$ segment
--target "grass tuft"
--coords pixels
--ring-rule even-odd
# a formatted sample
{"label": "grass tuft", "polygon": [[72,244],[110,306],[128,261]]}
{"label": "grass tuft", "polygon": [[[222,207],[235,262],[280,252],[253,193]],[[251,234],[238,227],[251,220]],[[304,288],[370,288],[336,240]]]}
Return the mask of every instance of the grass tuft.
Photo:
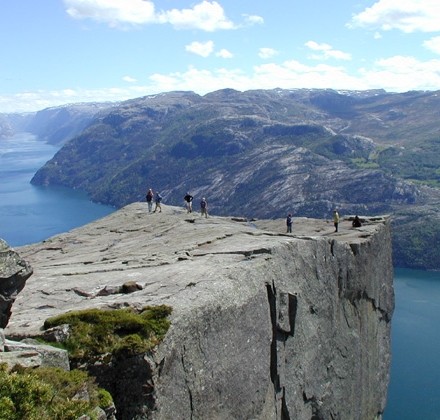
{"label": "grass tuft", "polygon": [[95,308],[78,311],[73,311],[47,319],[44,324],[45,329],[68,323],[71,327],[71,333],[69,337],[63,344],[68,352],[71,359],[86,359],[108,353],[115,354],[123,353],[138,354],[149,350],[158,345],[165,335],[170,325],[168,318],[172,311],[171,307],[164,305],[158,306],[147,306],[140,311],[130,308],[111,310],[104,310]]}

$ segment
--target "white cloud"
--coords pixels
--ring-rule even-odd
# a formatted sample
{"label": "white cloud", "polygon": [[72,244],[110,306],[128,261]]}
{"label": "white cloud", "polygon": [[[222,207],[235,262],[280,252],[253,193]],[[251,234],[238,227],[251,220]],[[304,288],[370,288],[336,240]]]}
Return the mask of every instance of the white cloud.
{"label": "white cloud", "polygon": [[420,61],[413,57],[403,56],[394,56],[385,59],[377,60],[373,69],[360,69],[360,75],[370,87],[381,87],[386,86],[387,90],[394,91],[423,90],[435,90],[440,88],[440,60],[436,60]]}
{"label": "white cloud", "polygon": [[278,51],[272,48],[262,47],[261,49],[260,47],[258,54],[260,58],[264,59],[268,59],[278,54]]}
{"label": "white cloud", "polygon": [[212,53],[214,49],[214,45],[213,41],[208,41],[203,43],[201,42],[195,41],[185,46],[186,51],[190,52],[203,57],[208,57]]}
{"label": "white cloud", "polygon": [[437,36],[425,41],[424,40],[423,46],[428,49],[432,51],[437,54],[440,54],[440,36]]}
{"label": "white cloud", "polygon": [[379,0],[370,7],[358,14],[353,16],[351,21],[348,26],[351,27],[364,27],[379,28],[385,31],[395,29],[408,33],[419,31],[424,32],[436,32],[440,30],[440,2],[437,0]]}
{"label": "white cloud", "polygon": [[346,89],[366,89],[367,87],[362,80],[349,75],[343,67],[335,66],[331,66],[324,64],[319,64],[315,66],[309,66],[295,60],[291,60],[280,64],[265,64],[255,68],[255,77],[261,85],[267,88],[275,87],[290,88],[331,88],[340,89],[346,86]]}
{"label": "white cloud", "polygon": [[163,74],[157,73],[149,76],[146,84],[135,83],[121,87],[110,87],[106,89],[87,90],[83,89],[66,89],[55,91],[38,91],[7,95],[0,95],[0,112],[15,112],[34,111],[67,103],[117,101],[158,93],[176,90],[192,91],[201,94],[224,88],[232,88],[242,91],[250,89],[297,88],[324,88],[361,90],[379,88],[394,92],[403,92],[411,90],[440,90],[440,60],[420,61],[413,57],[403,56],[393,56],[376,61],[372,66],[350,71],[345,66],[333,66],[321,62],[313,66],[294,60],[277,63],[273,62],[254,67],[252,72],[248,74],[239,69],[230,69],[222,68],[212,69],[189,67],[186,71]]}
{"label": "white cloud", "polygon": [[226,59],[233,58],[233,55],[229,50],[225,49],[220,49],[215,55],[218,57],[224,58]]}
{"label": "white cloud", "polygon": [[105,22],[112,26],[117,26],[122,23],[137,24],[154,23],[157,19],[154,3],[147,0],[126,0],[122,1],[118,0],[63,0],[67,7],[66,11],[72,18],[79,19],[84,19],[89,18],[101,22]]}
{"label": "white cloud", "polygon": [[234,29],[235,25],[225,16],[224,11],[220,4],[216,2],[203,1],[190,9],[181,9],[183,10],[173,9],[160,14],[159,21],[163,23],[169,23],[178,28],[183,28],[187,29],[191,28],[195,28],[210,32],[218,30],[225,30]]}
{"label": "white cloud", "polygon": [[263,17],[256,15],[249,15],[245,14],[243,16],[246,22],[250,25],[259,24],[263,24],[264,22],[264,21]]}
{"label": "white cloud", "polygon": [[126,25],[157,24],[170,24],[176,28],[185,29],[198,29],[210,32],[218,30],[226,30],[235,29],[237,26],[225,16],[225,13],[221,5],[215,1],[208,1],[204,0],[188,9],[174,9],[156,12],[154,2],[149,0],[64,0],[66,7],[66,11],[72,18],[79,19],[90,19],[108,24],[112,27],[120,27]]}
{"label": "white cloud", "polygon": [[124,76],[122,79],[125,81],[129,83],[133,83],[137,82],[137,79],[136,79],[132,77],[127,75],[128,76]]}
{"label": "white cloud", "polygon": [[320,44],[314,41],[308,41],[304,45],[313,51],[316,51],[320,54],[313,54],[309,56],[313,59],[323,60],[330,59],[330,58],[340,60],[351,60],[351,54],[343,52],[339,50],[335,50],[331,45],[324,43]]}

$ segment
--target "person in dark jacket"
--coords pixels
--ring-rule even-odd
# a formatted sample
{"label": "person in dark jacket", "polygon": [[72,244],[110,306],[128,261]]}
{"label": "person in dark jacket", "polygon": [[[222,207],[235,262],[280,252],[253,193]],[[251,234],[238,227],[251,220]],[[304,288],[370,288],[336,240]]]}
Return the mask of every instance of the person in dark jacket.
{"label": "person in dark jacket", "polygon": [[186,201],[186,206],[188,213],[191,213],[192,211],[192,205],[193,197],[188,191],[184,197],[185,203]]}
{"label": "person in dark jacket", "polygon": [[154,211],[155,213],[158,209],[160,213],[162,211],[161,206],[162,197],[159,192],[156,192],[155,199],[155,207]]}
{"label": "person in dark jacket", "polygon": [[356,227],[361,227],[362,225],[360,218],[356,215],[352,222],[352,227],[358,228]]}
{"label": "person in dark jacket", "polygon": [[154,195],[152,190],[151,188],[147,191],[146,195],[146,199],[148,206],[148,211],[150,212],[152,211],[152,207]]}
{"label": "person in dark jacket", "polygon": [[289,213],[287,216],[286,221],[287,229],[287,233],[292,233],[292,214]]}

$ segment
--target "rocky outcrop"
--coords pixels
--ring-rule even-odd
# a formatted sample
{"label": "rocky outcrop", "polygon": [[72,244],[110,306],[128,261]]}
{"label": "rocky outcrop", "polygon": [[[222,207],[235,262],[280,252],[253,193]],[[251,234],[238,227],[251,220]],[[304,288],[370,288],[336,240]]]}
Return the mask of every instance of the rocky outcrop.
{"label": "rocky outcrop", "polygon": [[16,365],[20,365],[24,367],[57,367],[66,370],[70,370],[68,354],[66,350],[56,348],[52,346],[42,344],[36,340],[30,339],[25,339],[20,342],[5,340],[4,347],[4,352],[0,354],[0,363],[6,363],[10,369]]}
{"label": "rocky outcrop", "polygon": [[11,368],[16,365],[20,365],[24,367],[34,367],[45,366],[60,367],[69,371],[69,363],[67,351],[44,345],[31,339],[17,342],[5,339],[3,328],[6,326],[11,315],[11,308],[19,292],[23,290],[26,282],[33,273],[31,266],[19,256],[19,254],[14,250],[4,241],[0,239],[0,363],[5,363]]}
{"label": "rocky outcrop", "polygon": [[0,239],[0,328],[4,328],[7,324],[11,313],[11,307],[16,298],[18,293],[23,289],[27,280],[32,275],[32,269],[29,264],[20,257],[14,250],[10,248],[6,242]]}
{"label": "rocky outcrop", "polygon": [[[113,393],[119,418],[167,419],[171,418],[192,419],[379,419],[385,407],[390,365],[390,326],[394,305],[390,228],[387,218],[367,219],[361,228],[352,229],[350,220],[342,220],[336,234],[330,221],[301,218],[294,219],[293,234],[286,234],[284,220],[248,220],[237,218],[209,217],[205,219],[176,207],[164,206],[161,214],[149,214],[145,203],[134,203],[98,221],[41,243],[19,248],[20,255],[32,264],[35,272],[16,301],[6,333],[8,338],[41,335],[45,318],[70,310],[94,307],[109,308],[163,304],[172,306],[171,326],[163,342],[150,354],[119,361],[112,370],[96,365],[94,371],[99,381]],[[124,294],[121,286],[127,283],[141,285]],[[99,293],[107,289],[113,293]]]}

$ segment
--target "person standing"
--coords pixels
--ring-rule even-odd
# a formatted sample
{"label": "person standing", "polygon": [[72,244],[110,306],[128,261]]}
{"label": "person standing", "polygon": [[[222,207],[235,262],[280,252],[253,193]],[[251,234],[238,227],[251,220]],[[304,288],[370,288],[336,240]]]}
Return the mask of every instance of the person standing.
{"label": "person standing", "polygon": [[287,233],[292,233],[292,214],[289,213],[287,216],[286,221],[287,229]]}
{"label": "person standing", "polygon": [[150,188],[147,192],[146,196],[146,200],[148,205],[148,211],[151,212],[152,210],[153,199],[154,195],[152,189]]}
{"label": "person standing", "polygon": [[338,227],[340,219],[339,213],[338,212],[336,208],[333,212],[333,219],[335,230],[335,232],[338,232]]}
{"label": "person standing", "polygon": [[200,203],[201,212],[201,216],[205,215],[206,219],[208,216],[208,210],[207,212],[208,205],[206,199],[203,197]]}
{"label": "person standing", "polygon": [[184,199],[186,203],[187,212],[190,213],[192,212],[192,205],[193,197],[188,191],[187,193],[184,198]]}
{"label": "person standing", "polygon": [[162,211],[161,206],[162,197],[159,192],[156,192],[155,199],[155,207],[154,212],[156,212],[159,208],[159,212],[161,212]]}

